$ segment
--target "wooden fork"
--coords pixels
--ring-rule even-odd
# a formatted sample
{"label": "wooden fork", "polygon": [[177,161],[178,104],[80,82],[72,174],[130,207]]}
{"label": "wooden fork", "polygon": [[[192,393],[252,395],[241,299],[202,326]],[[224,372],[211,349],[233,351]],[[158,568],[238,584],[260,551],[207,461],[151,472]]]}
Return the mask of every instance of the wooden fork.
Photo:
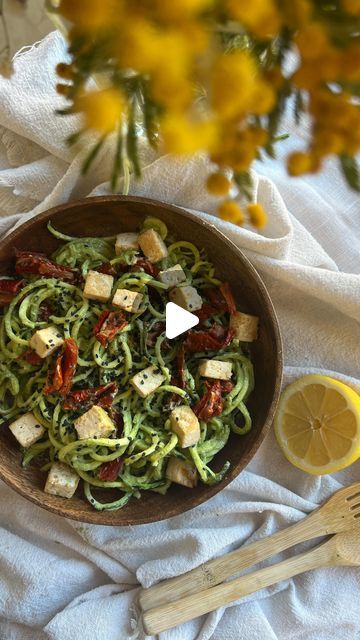
{"label": "wooden fork", "polygon": [[215,586],[227,578],[276,554],[296,544],[318,537],[350,530],[360,524],[360,482],[338,491],[324,504],[298,523],[261,540],[203,564],[197,568],[181,576],[164,581],[140,592],[139,601],[143,611],[168,603]]}
{"label": "wooden fork", "polygon": [[328,541],[318,546],[313,550],[269,567],[246,575],[227,583],[222,584],[189,596],[175,602],[151,609],[143,614],[144,630],[150,635],[156,634],[235,601],[239,598],[276,583],[315,568],[335,566],[360,566],[360,529],[333,535]]}

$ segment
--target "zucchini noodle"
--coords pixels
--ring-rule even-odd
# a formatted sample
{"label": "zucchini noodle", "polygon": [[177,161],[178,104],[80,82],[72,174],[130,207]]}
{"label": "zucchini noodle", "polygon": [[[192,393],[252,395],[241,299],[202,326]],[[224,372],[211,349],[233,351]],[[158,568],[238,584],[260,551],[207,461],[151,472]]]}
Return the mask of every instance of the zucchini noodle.
{"label": "zucchini noodle", "polygon": [[[49,223],[48,230],[60,243],[51,259],[60,265],[77,270],[82,276],[106,263],[116,270],[112,294],[118,288],[127,288],[143,295],[141,306],[135,313],[126,314],[128,324],[104,347],[94,336],[94,327],[105,309],[113,309],[110,302],[84,299],[82,285],[70,284],[56,277],[25,276],[25,285],[5,308],[0,321],[0,423],[10,423],[23,414],[32,411],[36,419],[44,428],[44,436],[22,452],[22,466],[35,462],[45,471],[56,461],[66,464],[82,478],[85,497],[96,510],[119,510],[132,498],[147,490],[165,493],[171,484],[166,475],[166,467],[170,456],[185,461],[194,468],[203,483],[213,484],[221,480],[228,469],[229,462],[216,474],[209,466],[214,457],[226,444],[231,433],[242,435],[251,430],[251,417],[246,406],[246,400],[254,385],[253,366],[234,337],[224,349],[199,353],[185,353],[184,377],[185,389],[178,386],[177,356],[184,337],[169,341],[165,337],[165,309],[168,298],[167,285],[135,266],[141,252],[131,249],[115,255],[114,238],[76,238],[60,233]],[[22,358],[34,332],[50,325],[58,327],[64,337],[75,339],[78,349],[78,359],[71,391],[87,389],[114,382],[118,385],[111,409],[123,420],[113,437],[79,439],[73,422],[90,407],[64,410],[64,399],[56,392],[45,396],[44,387],[56,361],[57,352],[35,365]],[[200,438],[197,444],[182,449],[177,435],[171,431],[170,418],[172,403],[178,399],[182,405],[194,406],[206,394],[206,387],[198,372],[199,362],[205,358],[232,362],[232,388],[223,394],[223,413],[200,423]],[[162,270],[180,264],[187,278],[183,284],[195,287],[200,294],[210,287],[217,287],[222,283],[215,277],[215,268],[204,253],[191,242],[179,240],[168,243],[168,256],[155,265]],[[163,375],[163,383],[152,393],[143,399],[129,383],[133,375],[154,364]],[[102,480],[99,471],[105,465],[120,458],[122,465],[115,480]],[[155,218],[146,218],[142,229],[155,229],[165,241],[168,232],[165,224]],[[202,330],[208,329],[213,321],[225,328],[229,322],[228,312],[220,311],[211,319],[204,320]],[[103,498],[105,489],[112,490],[109,501],[103,503],[93,495],[99,488]],[[46,303],[51,310],[45,320],[42,310]]]}

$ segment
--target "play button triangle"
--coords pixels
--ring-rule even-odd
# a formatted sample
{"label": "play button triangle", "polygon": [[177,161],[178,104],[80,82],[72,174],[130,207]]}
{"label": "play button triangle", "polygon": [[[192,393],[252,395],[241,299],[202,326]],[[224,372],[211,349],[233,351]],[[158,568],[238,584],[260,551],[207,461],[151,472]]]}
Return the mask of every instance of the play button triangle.
{"label": "play button triangle", "polygon": [[169,340],[175,338],[195,326],[199,323],[199,318],[195,315],[191,313],[174,303],[170,302],[166,304],[166,336]]}

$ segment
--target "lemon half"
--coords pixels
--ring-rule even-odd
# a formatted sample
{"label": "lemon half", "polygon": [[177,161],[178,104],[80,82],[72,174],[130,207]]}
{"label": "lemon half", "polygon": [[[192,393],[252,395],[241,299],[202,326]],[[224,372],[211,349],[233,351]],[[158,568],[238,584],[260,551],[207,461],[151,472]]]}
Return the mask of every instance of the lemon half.
{"label": "lemon half", "polygon": [[274,421],[276,438],[285,456],[292,464],[306,472],[316,475],[329,474],[347,467],[360,457],[360,396],[352,389],[338,380],[322,375],[306,375],[289,385],[282,394]]}

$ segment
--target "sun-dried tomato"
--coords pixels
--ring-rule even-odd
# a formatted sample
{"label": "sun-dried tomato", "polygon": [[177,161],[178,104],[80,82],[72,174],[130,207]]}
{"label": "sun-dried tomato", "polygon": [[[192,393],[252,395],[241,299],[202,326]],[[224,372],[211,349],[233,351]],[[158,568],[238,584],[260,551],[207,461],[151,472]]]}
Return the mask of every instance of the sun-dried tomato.
{"label": "sun-dried tomato", "polygon": [[53,371],[49,370],[48,372],[46,385],[43,390],[44,395],[49,395],[57,391],[60,392],[63,384],[63,372],[62,365],[63,357],[61,353],[57,358],[55,363],[55,367]]}
{"label": "sun-dried tomato", "polygon": [[43,277],[54,277],[71,283],[75,283],[79,281],[80,276],[79,272],[63,265],[58,264],[48,258],[45,254],[33,252],[15,250],[16,257],[15,272],[21,274],[34,274]]}
{"label": "sun-dried tomato", "polygon": [[21,279],[10,279],[4,278],[0,280],[0,306],[3,306],[9,304],[19,291],[25,283],[25,280]]}
{"label": "sun-dried tomato", "polygon": [[223,408],[222,392],[220,380],[216,380],[212,383],[204,382],[208,389],[204,396],[192,407],[192,409],[199,419],[206,422],[212,418],[221,415]]}
{"label": "sun-dried tomato", "polygon": [[97,272],[113,276],[117,275],[116,274],[116,270],[114,266],[109,262],[105,262],[95,269]]}
{"label": "sun-dried tomato", "polygon": [[204,303],[200,309],[192,313],[197,316],[199,319],[199,325],[200,325],[206,320],[211,317],[212,317],[218,313],[219,313],[219,310],[215,307],[207,303]]}
{"label": "sun-dried tomato", "polygon": [[117,430],[117,436],[121,435],[124,425],[124,420],[122,414],[113,407],[109,407],[108,413],[111,419],[116,426]]}
{"label": "sun-dried tomato", "polygon": [[230,315],[232,315],[236,313],[236,304],[232,291],[228,282],[225,282],[220,285],[220,290],[226,302],[228,311],[229,311]]}
{"label": "sun-dried tomato", "polygon": [[57,356],[54,372],[49,371],[46,384],[43,390],[44,395],[48,395],[57,391],[63,396],[65,396],[69,393],[76,368],[78,355],[78,348],[75,339],[69,338],[65,340],[62,349],[62,353]]}
{"label": "sun-dried tomato", "polygon": [[103,481],[116,481],[116,480],[123,465],[123,460],[120,456],[114,460],[109,462],[103,463],[99,469],[98,474],[99,479]]}
{"label": "sun-dried tomato", "polygon": [[101,314],[94,328],[94,334],[96,338],[104,348],[108,345],[121,330],[128,324],[125,313],[122,311],[117,311],[113,312],[107,309]]}
{"label": "sun-dried tomato", "polygon": [[78,356],[78,348],[77,344],[75,340],[71,338],[65,340],[63,347],[63,361],[62,365],[63,373],[63,383],[62,387],[60,391],[61,395],[66,396],[69,392],[72,384],[72,380],[75,374]]}
{"label": "sun-dried tomato", "polygon": [[229,328],[225,328],[220,325],[215,325],[211,329],[204,331],[189,331],[184,342],[184,347],[186,351],[194,353],[199,352],[220,350],[226,347],[231,341],[234,334],[233,330]]}
{"label": "sun-dried tomato", "polygon": [[81,410],[86,410],[90,408],[95,404],[101,407],[110,407],[117,392],[118,388],[117,384],[114,381],[109,383],[96,387],[79,390],[70,392],[66,397],[63,404],[63,408],[66,410],[75,410],[81,408]]}
{"label": "sun-dried tomato", "polygon": [[234,383],[229,380],[227,381],[221,381],[221,387],[222,393],[230,393],[234,387]]}
{"label": "sun-dried tomato", "polygon": [[130,271],[133,272],[139,271],[139,269],[141,269],[146,273],[151,276],[155,278],[158,276],[160,270],[155,265],[145,258],[138,258],[135,263],[131,266]]}
{"label": "sun-dried tomato", "polygon": [[227,304],[219,288],[215,287],[210,287],[212,288],[207,288],[203,290],[204,295],[211,305],[216,308],[218,312],[225,311],[228,309]]}
{"label": "sun-dried tomato", "polygon": [[26,351],[21,354],[18,358],[19,360],[23,360],[27,362],[32,365],[38,365],[43,362],[43,360],[36,352],[36,351],[29,347]]}

